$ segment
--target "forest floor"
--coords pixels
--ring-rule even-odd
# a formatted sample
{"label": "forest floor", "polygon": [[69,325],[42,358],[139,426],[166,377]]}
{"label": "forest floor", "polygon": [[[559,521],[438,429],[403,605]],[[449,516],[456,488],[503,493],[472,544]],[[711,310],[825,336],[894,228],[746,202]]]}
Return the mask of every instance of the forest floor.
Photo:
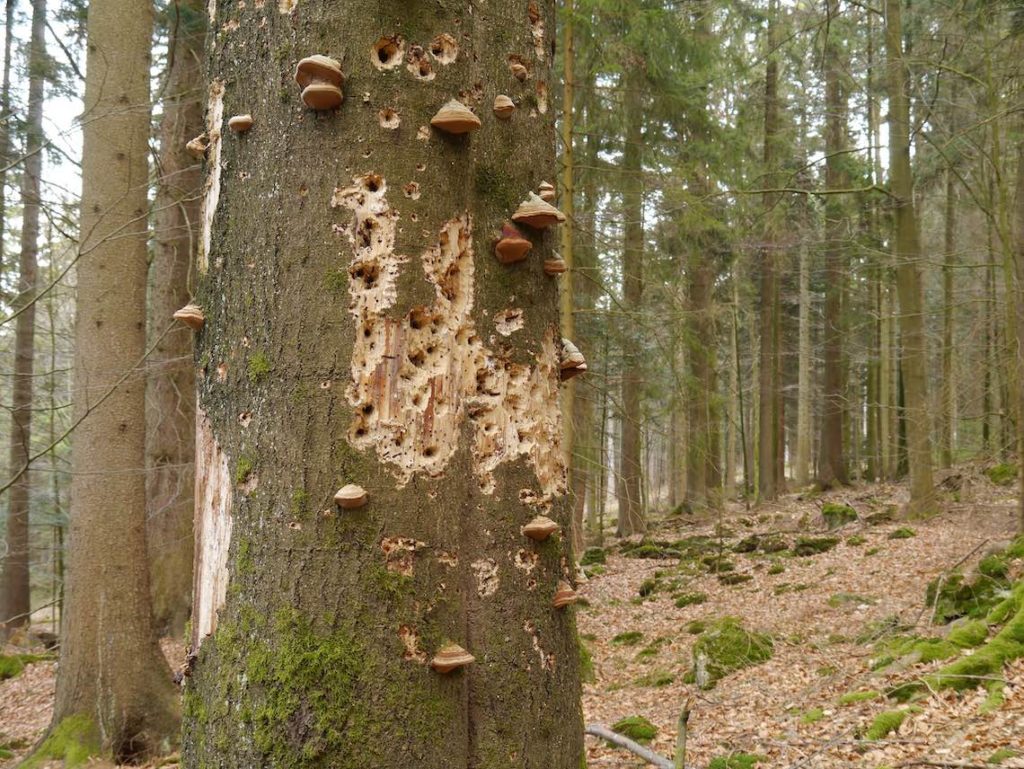
{"label": "forest floor", "polygon": [[[899,706],[872,694],[940,667],[941,662],[917,663],[912,656],[873,672],[887,634],[941,635],[924,600],[928,583],[958,568],[969,573],[989,550],[1007,544],[1015,533],[1015,489],[996,486],[974,465],[956,469],[957,490],[940,515],[922,522],[885,521],[886,514],[905,501],[905,486],[881,484],[857,485],[823,496],[792,495],[749,511],[736,504],[714,519],[670,518],[656,524],[647,535],[645,557],[629,557],[631,542],[606,542],[605,564],[586,567],[591,576],[581,587],[577,627],[594,664],[583,700],[586,722],[610,726],[626,716],[644,716],[658,729],[649,746],[667,757],[673,754],[679,708],[692,697],[686,764],[703,769],[748,769],[758,756],[758,767],[890,767],[924,765],[965,769],[976,766],[1024,767],[1024,659],[1006,667],[1004,702],[986,712],[987,691],[943,692],[914,701],[898,729],[882,739],[868,740],[864,735],[878,714]],[[731,673],[706,692],[684,681],[693,665],[693,647],[703,626],[726,616],[739,618],[746,629],[770,634],[774,650],[771,660]],[[0,743],[12,746],[15,758],[0,766],[13,766],[45,729],[51,713],[55,662],[30,663],[20,675],[0,683]],[[799,537],[839,539],[831,550],[803,558],[786,553],[733,553],[734,545],[753,534],[776,535],[792,546]],[[645,766],[641,760],[596,738],[586,738],[589,768],[620,769]],[[820,507],[827,501],[847,503],[861,519],[827,533]],[[685,539],[717,548],[717,557],[682,555],[664,544]],[[181,645],[167,642],[164,649],[173,664],[182,658]],[[701,595],[703,602],[677,607],[680,597]],[[1015,561],[1011,578],[1022,577],[1024,563]]]}

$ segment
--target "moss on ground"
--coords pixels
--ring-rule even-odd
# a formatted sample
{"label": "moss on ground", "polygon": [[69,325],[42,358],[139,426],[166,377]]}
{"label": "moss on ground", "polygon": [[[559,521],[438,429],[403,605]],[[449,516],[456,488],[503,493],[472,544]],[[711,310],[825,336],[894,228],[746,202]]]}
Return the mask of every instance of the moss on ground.
{"label": "moss on ground", "polygon": [[56,659],[53,655],[46,655],[23,653],[20,654],[0,655],[0,681],[16,677],[22,673],[26,666],[38,662]]}
{"label": "moss on ground", "polygon": [[889,710],[881,713],[877,715],[864,735],[867,740],[879,740],[884,738],[898,730],[905,720],[908,714],[907,710]]}
{"label": "moss on ground", "polygon": [[809,537],[801,537],[797,541],[793,548],[793,555],[800,557],[808,557],[820,554],[828,551],[832,549],[838,544],[840,540],[834,537],[823,537],[819,538]]}
{"label": "moss on ground", "polygon": [[597,547],[588,547],[584,552],[580,560],[581,566],[588,566],[606,563],[606,554],[603,548]]}
{"label": "moss on ground", "polygon": [[704,604],[707,600],[707,594],[699,592],[688,593],[676,594],[674,604],[678,608],[684,608],[688,606]]}
{"label": "moss on ground", "polygon": [[618,645],[631,646],[638,644],[643,638],[644,634],[640,631],[627,631],[618,634],[611,639],[611,642]]}
{"label": "moss on ground", "polygon": [[708,769],[750,769],[760,763],[767,761],[766,757],[761,755],[738,752],[714,757],[708,765]]}
{"label": "moss on ground", "polygon": [[656,735],[658,730],[649,720],[644,717],[639,715],[624,717],[610,727],[615,732],[642,744],[648,744]]}
{"label": "moss on ground", "polygon": [[668,543],[644,540],[636,543],[623,543],[620,549],[622,555],[629,558],[652,559],[677,559],[682,557],[683,553],[673,547]]}
{"label": "moss on ground", "polygon": [[636,680],[636,685],[644,687],[658,688],[670,685],[675,681],[675,675],[665,671],[657,671],[641,677]]}
{"label": "moss on ground", "polygon": [[1008,760],[1023,755],[1020,751],[1013,749],[1004,747],[997,750],[986,759],[986,763],[995,765],[999,765]]}
{"label": "moss on ground", "polygon": [[822,516],[829,531],[835,530],[847,524],[860,520],[857,512],[849,505],[838,503],[826,502],[822,508]]}
{"label": "moss on ground", "polygon": [[901,527],[890,532],[887,538],[891,540],[909,539],[918,536],[915,530],[909,527]]}
{"label": "moss on ground", "polygon": [[707,628],[707,621],[696,619],[688,622],[684,627],[687,633],[694,635],[699,635],[705,632]]}
{"label": "moss on ground", "polygon": [[816,723],[824,719],[825,716],[823,708],[817,707],[804,712],[800,719],[800,723],[808,725]]}
{"label": "moss on ground", "polygon": [[988,624],[982,620],[963,619],[954,623],[947,635],[947,640],[961,648],[974,648],[984,643],[988,637]]}
{"label": "moss on ground", "polygon": [[738,573],[726,573],[724,574],[719,574],[717,578],[720,583],[727,586],[734,586],[746,583],[753,580],[753,576],[748,574]]}
{"label": "moss on ground", "polygon": [[65,769],[71,769],[86,764],[91,758],[101,754],[100,733],[95,721],[85,714],[75,714],[64,719],[52,729],[40,745],[19,765],[19,769],[38,769],[51,761],[62,761]]}
{"label": "moss on ground", "polygon": [[968,581],[962,573],[954,572],[929,583],[926,592],[926,605],[932,608],[936,623],[946,624],[952,620],[962,617],[977,619],[984,618],[1004,597],[1009,587],[1005,580],[993,578],[980,573]]}
{"label": "moss on ground", "polygon": [[695,682],[703,689],[712,689],[720,679],[734,671],[764,662],[771,658],[774,650],[772,639],[768,635],[746,630],[739,619],[734,617],[725,617],[711,624],[694,645],[693,652]]}
{"label": "moss on ground", "polygon": [[876,699],[881,696],[879,692],[872,690],[865,691],[849,692],[841,696],[838,700],[839,706],[845,706],[859,703]]}
{"label": "moss on ground", "polygon": [[845,544],[849,546],[860,546],[866,543],[866,539],[863,535],[854,535],[849,537],[845,540]]}
{"label": "moss on ground", "polygon": [[1017,469],[1016,465],[1009,463],[1000,463],[990,468],[986,471],[986,475],[993,484],[1000,486],[1011,486],[1016,481],[1017,475]]}

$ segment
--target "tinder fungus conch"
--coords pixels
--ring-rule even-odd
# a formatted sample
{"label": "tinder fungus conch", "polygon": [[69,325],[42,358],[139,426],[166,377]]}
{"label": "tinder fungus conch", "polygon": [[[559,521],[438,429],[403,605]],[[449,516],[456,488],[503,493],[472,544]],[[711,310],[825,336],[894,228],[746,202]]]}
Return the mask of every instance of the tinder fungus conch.
{"label": "tinder fungus conch", "polygon": [[233,132],[240,133],[244,133],[252,128],[254,121],[251,114],[244,114],[231,117],[228,121],[228,126]]}
{"label": "tinder fungus conch", "polygon": [[563,381],[568,379],[587,370],[587,365],[582,354],[576,346],[569,340],[563,338],[560,365],[560,377]]}
{"label": "tinder fungus conch", "polygon": [[544,270],[547,275],[555,275],[563,273],[567,270],[567,264],[560,254],[554,253],[544,261]]}
{"label": "tinder fungus conch", "polygon": [[578,599],[578,595],[568,582],[564,581],[559,581],[552,603],[555,608],[561,608],[575,603]]}
{"label": "tinder fungus conch", "polygon": [[455,135],[461,135],[478,129],[481,125],[480,119],[467,107],[459,101],[452,99],[442,106],[431,120],[431,125],[444,132]]}
{"label": "tinder fungus conch", "polygon": [[551,203],[556,199],[556,188],[550,182],[542,181],[538,187],[538,196],[546,202]]}
{"label": "tinder fungus conch", "polygon": [[186,142],[186,149],[192,156],[198,159],[202,159],[205,155],[210,143],[208,134],[204,133]]}
{"label": "tinder fungus conch", "polygon": [[448,644],[439,650],[430,662],[430,666],[439,673],[446,674],[451,672],[459,668],[464,667],[474,662],[476,658],[460,646],[456,644]]}
{"label": "tinder fungus conch", "polygon": [[506,264],[522,261],[533,246],[512,223],[506,222],[502,228],[501,235],[495,246],[495,253],[499,262]]}
{"label": "tinder fungus conch", "polygon": [[194,330],[200,330],[206,321],[202,310],[199,306],[190,303],[173,313],[173,318],[182,322]]}
{"label": "tinder fungus conch", "polygon": [[511,118],[515,109],[515,105],[511,98],[503,94],[495,97],[493,108],[495,115],[500,119],[506,120]]}
{"label": "tinder fungus conch", "polygon": [[295,80],[302,89],[301,97],[307,107],[320,111],[335,109],[341,105],[343,98],[342,87],[345,79],[339,62],[332,58],[318,54],[302,59],[296,67]]}
{"label": "tinder fungus conch", "polygon": [[565,221],[565,215],[560,211],[535,193],[531,192],[528,197],[518,208],[512,217],[513,221],[524,224],[536,229],[543,229]]}
{"label": "tinder fungus conch", "polygon": [[368,496],[366,491],[360,486],[353,484],[348,484],[337,491],[334,496],[334,500],[338,506],[344,509],[353,509],[363,507],[367,502]]}
{"label": "tinder fungus conch", "polygon": [[521,532],[526,536],[536,541],[541,541],[545,540],[552,534],[559,530],[559,525],[551,519],[542,515],[538,515],[528,523],[522,527]]}

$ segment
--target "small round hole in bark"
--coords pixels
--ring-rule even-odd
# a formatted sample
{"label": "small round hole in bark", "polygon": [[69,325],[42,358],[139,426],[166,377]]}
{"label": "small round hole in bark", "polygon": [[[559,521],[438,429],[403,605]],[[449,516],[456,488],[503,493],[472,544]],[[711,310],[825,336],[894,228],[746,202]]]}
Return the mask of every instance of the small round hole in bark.
{"label": "small round hole in bark", "polygon": [[437,61],[443,65],[450,64],[456,60],[458,53],[458,46],[454,37],[447,33],[443,33],[438,35],[431,41],[430,52]]}
{"label": "small round hole in bark", "polygon": [[376,68],[383,71],[393,69],[400,64],[404,56],[404,40],[399,36],[383,36],[376,42],[371,50],[371,60]]}

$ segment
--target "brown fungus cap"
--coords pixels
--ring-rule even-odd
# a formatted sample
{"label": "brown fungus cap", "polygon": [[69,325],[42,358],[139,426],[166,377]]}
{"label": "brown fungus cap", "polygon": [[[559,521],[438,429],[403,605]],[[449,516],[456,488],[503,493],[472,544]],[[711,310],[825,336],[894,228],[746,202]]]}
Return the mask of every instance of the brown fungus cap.
{"label": "brown fungus cap", "polygon": [[461,135],[478,129],[481,125],[480,119],[467,107],[459,101],[452,99],[442,106],[431,120],[431,125],[444,132],[455,135]]}
{"label": "brown fungus cap", "polygon": [[555,521],[543,515],[538,515],[528,523],[522,527],[521,531],[526,536],[536,541],[542,541],[547,539],[552,534],[558,531],[560,527]]}
{"label": "brown fungus cap", "polygon": [[528,197],[518,208],[512,217],[513,221],[524,224],[537,229],[543,229],[565,221],[565,215],[560,211],[535,193],[531,192]]}
{"label": "brown fungus cap", "polygon": [[437,673],[447,674],[459,668],[467,666],[475,661],[474,656],[457,644],[451,643],[441,648],[431,660],[430,665]]}
{"label": "brown fungus cap", "polygon": [[525,259],[528,253],[532,248],[532,244],[511,222],[506,222],[502,229],[501,236],[495,246],[495,253],[498,261],[504,264],[516,263]]}
{"label": "brown fungus cap", "polygon": [[176,320],[180,321],[194,330],[200,330],[204,325],[205,321],[205,317],[201,308],[197,305],[190,303],[175,312],[172,317]]}
{"label": "brown fungus cap", "polygon": [[347,484],[336,492],[334,496],[334,500],[338,506],[344,509],[354,509],[362,507],[367,503],[368,497],[367,493],[362,487],[355,484]]}

